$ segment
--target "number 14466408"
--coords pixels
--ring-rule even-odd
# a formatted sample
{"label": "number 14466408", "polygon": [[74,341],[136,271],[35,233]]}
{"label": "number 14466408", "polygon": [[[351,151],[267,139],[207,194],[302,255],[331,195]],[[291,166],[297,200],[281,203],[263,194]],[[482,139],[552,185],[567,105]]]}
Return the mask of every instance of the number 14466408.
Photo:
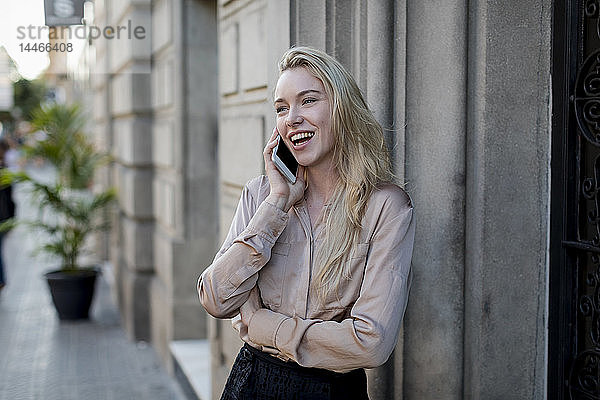
{"label": "number 14466408", "polygon": [[53,43],[55,44],[39,42],[35,42],[33,43],[20,43],[19,46],[21,52],[73,52],[73,43]]}

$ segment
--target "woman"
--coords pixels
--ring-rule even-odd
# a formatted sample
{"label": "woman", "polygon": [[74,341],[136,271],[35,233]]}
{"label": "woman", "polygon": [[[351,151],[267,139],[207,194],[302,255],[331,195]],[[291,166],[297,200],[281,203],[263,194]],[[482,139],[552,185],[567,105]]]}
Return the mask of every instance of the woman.
{"label": "woman", "polygon": [[[410,262],[414,237],[413,209],[409,196],[392,182],[393,177],[381,127],[375,120],[351,75],[335,60],[323,52],[305,47],[288,49],[279,62],[280,75],[275,90],[276,127],[263,152],[266,174],[246,183],[228,235],[212,264],[205,270],[198,282],[199,298],[208,312],[218,318],[230,318],[245,344],[237,357],[225,387],[222,399],[367,399],[365,368],[377,367],[385,362],[395,346],[407,301],[410,284]],[[279,135],[299,163],[296,182],[292,184],[277,170],[271,157]]]}

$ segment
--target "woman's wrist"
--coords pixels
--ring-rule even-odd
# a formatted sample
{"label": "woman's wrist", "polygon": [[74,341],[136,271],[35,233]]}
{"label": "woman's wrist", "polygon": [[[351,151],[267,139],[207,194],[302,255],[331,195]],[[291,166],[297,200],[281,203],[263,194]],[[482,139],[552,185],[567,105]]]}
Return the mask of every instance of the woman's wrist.
{"label": "woman's wrist", "polygon": [[288,199],[286,196],[281,195],[269,194],[265,200],[268,203],[272,205],[285,212],[289,211],[286,208],[287,203]]}

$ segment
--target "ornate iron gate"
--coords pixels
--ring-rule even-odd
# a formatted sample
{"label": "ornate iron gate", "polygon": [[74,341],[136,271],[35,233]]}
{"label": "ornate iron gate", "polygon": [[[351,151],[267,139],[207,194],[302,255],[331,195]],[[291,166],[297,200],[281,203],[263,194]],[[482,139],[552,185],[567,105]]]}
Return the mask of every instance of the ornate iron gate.
{"label": "ornate iron gate", "polygon": [[554,4],[553,79],[553,125],[550,270],[549,360],[548,399],[600,399],[600,0],[565,0]]}

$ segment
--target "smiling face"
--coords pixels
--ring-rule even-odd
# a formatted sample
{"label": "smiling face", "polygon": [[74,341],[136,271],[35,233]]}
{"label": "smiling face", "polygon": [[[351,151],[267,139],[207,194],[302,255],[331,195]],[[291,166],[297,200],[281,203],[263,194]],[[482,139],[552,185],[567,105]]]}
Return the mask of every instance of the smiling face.
{"label": "smiling face", "polygon": [[275,100],[274,104],[277,115],[277,128],[285,143],[292,152],[299,164],[308,167],[324,167],[329,168],[331,165],[334,140],[331,130],[331,109],[329,100],[322,82],[311,74],[306,68],[298,67],[283,71],[279,78],[275,91]]}

